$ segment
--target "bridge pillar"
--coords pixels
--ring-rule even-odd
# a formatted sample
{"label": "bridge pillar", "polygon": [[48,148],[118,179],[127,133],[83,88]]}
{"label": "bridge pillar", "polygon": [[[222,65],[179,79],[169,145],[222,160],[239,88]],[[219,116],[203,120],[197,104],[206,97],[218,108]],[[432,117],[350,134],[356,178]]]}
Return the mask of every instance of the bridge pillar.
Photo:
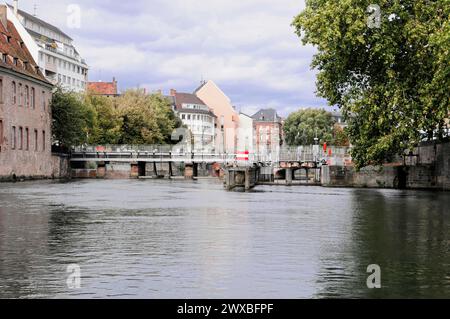
{"label": "bridge pillar", "polygon": [[194,164],[192,163],[185,163],[185,167],[184,174],[185,179],[193,179],[194,177]]}
{"label": "bridge pillar", "polygon": [[132,178],[138,178],[139,176],[139,166],[137,162],[133,162],[129,165],[131,165],[131,169],[130,176]]}
{"label": "bridge pillar", "polygon": [[293,169],[291,168],[286,168],[286,184],[287,186],[291,186],[293,182]]}

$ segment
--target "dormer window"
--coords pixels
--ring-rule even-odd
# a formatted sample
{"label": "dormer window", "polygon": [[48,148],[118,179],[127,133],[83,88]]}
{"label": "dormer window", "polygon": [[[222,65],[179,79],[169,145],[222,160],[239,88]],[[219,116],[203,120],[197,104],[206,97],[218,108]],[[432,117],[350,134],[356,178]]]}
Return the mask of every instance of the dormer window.
{"label": "dormer window", "polygon": [[9,44],[10,42],[12,37],[8,35],[6,35],[6,39]]}
{"label": "dormer window", "polygon": [[17,66],[18,65],[18,61],[19,59],[15,57],[14,60],[14,65]]}
{"label": "dormer window", "polygon": [[2,59],[3,63],[7,63],[8,62],[7,59],[8,55],[6,54],[2,54]]}
{"label": "dormer window", "polygon": [[40,67],[36,65],[34,68],[35,68],[35,72],[38,73],[39,73]]}

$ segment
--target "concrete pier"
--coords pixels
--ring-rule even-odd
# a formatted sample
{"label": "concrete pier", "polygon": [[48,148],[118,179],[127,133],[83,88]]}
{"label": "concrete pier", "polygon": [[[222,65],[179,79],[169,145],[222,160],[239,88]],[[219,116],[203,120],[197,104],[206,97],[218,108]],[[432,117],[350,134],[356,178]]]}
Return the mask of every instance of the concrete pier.
{"label": "concrete pier", "polygon": [[233,190],[236,188],[242,188],[246,191],[249,191],[257,185],[259,176],[259,167],[231,167],[225,169],[225,188],[229,191]]}

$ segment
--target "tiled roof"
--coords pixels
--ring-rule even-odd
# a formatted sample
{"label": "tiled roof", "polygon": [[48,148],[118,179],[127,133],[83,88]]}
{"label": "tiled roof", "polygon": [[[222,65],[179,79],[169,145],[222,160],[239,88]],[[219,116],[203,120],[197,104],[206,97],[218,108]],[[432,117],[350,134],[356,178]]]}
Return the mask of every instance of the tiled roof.
{"label": "tiled roof", "polygon": [[282,119],[281,118],[277,113],[275,109],[262,109],[252,116],[253,120],[259,122],[281,122]]}
{"label": "tiled roof", "polygon": [[51,83],[47,81],[41,71],[36,69],[37,65],[31,54],[26,47],[17,30],[12,22],[8,20],[7,23],[7,30],[1,21],[0,24],[0,52],[7,55],[6,59],[6,63],[0,55],[0,66],[44,82],[47,84],[51,85]]}
{"label": "tiled roof", "polygon": [[185,104],[193,104],[206,106],[205,102],[204,102],[199,98],[196,95],[188,93],[175,93],[174,98],[175,96],[175,101],[176,109],[178,110],[182,109],[182,105]]}
{"label": "tiled roof", "polygon": [[89,82],[88,85],[88,90],[89,90],[96,94],[101,95],[116,95],[118,94],[117,89],[117,84],[114,82]]}
{"label": "tiled roof", "polygon": [[[205,114],[209,115],[213,117],[216,117],[206,104],[205,102],[204,102],[194,94],[186,93],[178,93],[178,92],[171,96],[171,97],[174,104],[175,108],[176,111],[182,113],[188,113]],[[183,108],[182,105],[184,104],[192,104],[204,106],[208,109],[206,110],[191,109]]]}

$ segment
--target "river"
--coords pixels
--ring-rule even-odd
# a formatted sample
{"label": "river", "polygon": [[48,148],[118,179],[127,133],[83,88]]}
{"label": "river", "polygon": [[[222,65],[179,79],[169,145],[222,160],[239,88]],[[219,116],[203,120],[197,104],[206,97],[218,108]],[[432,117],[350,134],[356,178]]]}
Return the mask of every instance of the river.
{"label": "river", "polygon": [[[0,185],[0,297],[5,298],[386,298],[408,297],[450,298],[450,193],[410,191],[356,189],[339,189],[312,187],[259,186],[251,193],[226,192],[218,181],[116,180],[84,180],[68,182],[42,181]],[[366,282],[368,276],[367,267],[373,264],[379,265],[381,270],[381,289],[368,289]],[[81,272],[80,289],[67,286],[67,266],[77,264]]]}

